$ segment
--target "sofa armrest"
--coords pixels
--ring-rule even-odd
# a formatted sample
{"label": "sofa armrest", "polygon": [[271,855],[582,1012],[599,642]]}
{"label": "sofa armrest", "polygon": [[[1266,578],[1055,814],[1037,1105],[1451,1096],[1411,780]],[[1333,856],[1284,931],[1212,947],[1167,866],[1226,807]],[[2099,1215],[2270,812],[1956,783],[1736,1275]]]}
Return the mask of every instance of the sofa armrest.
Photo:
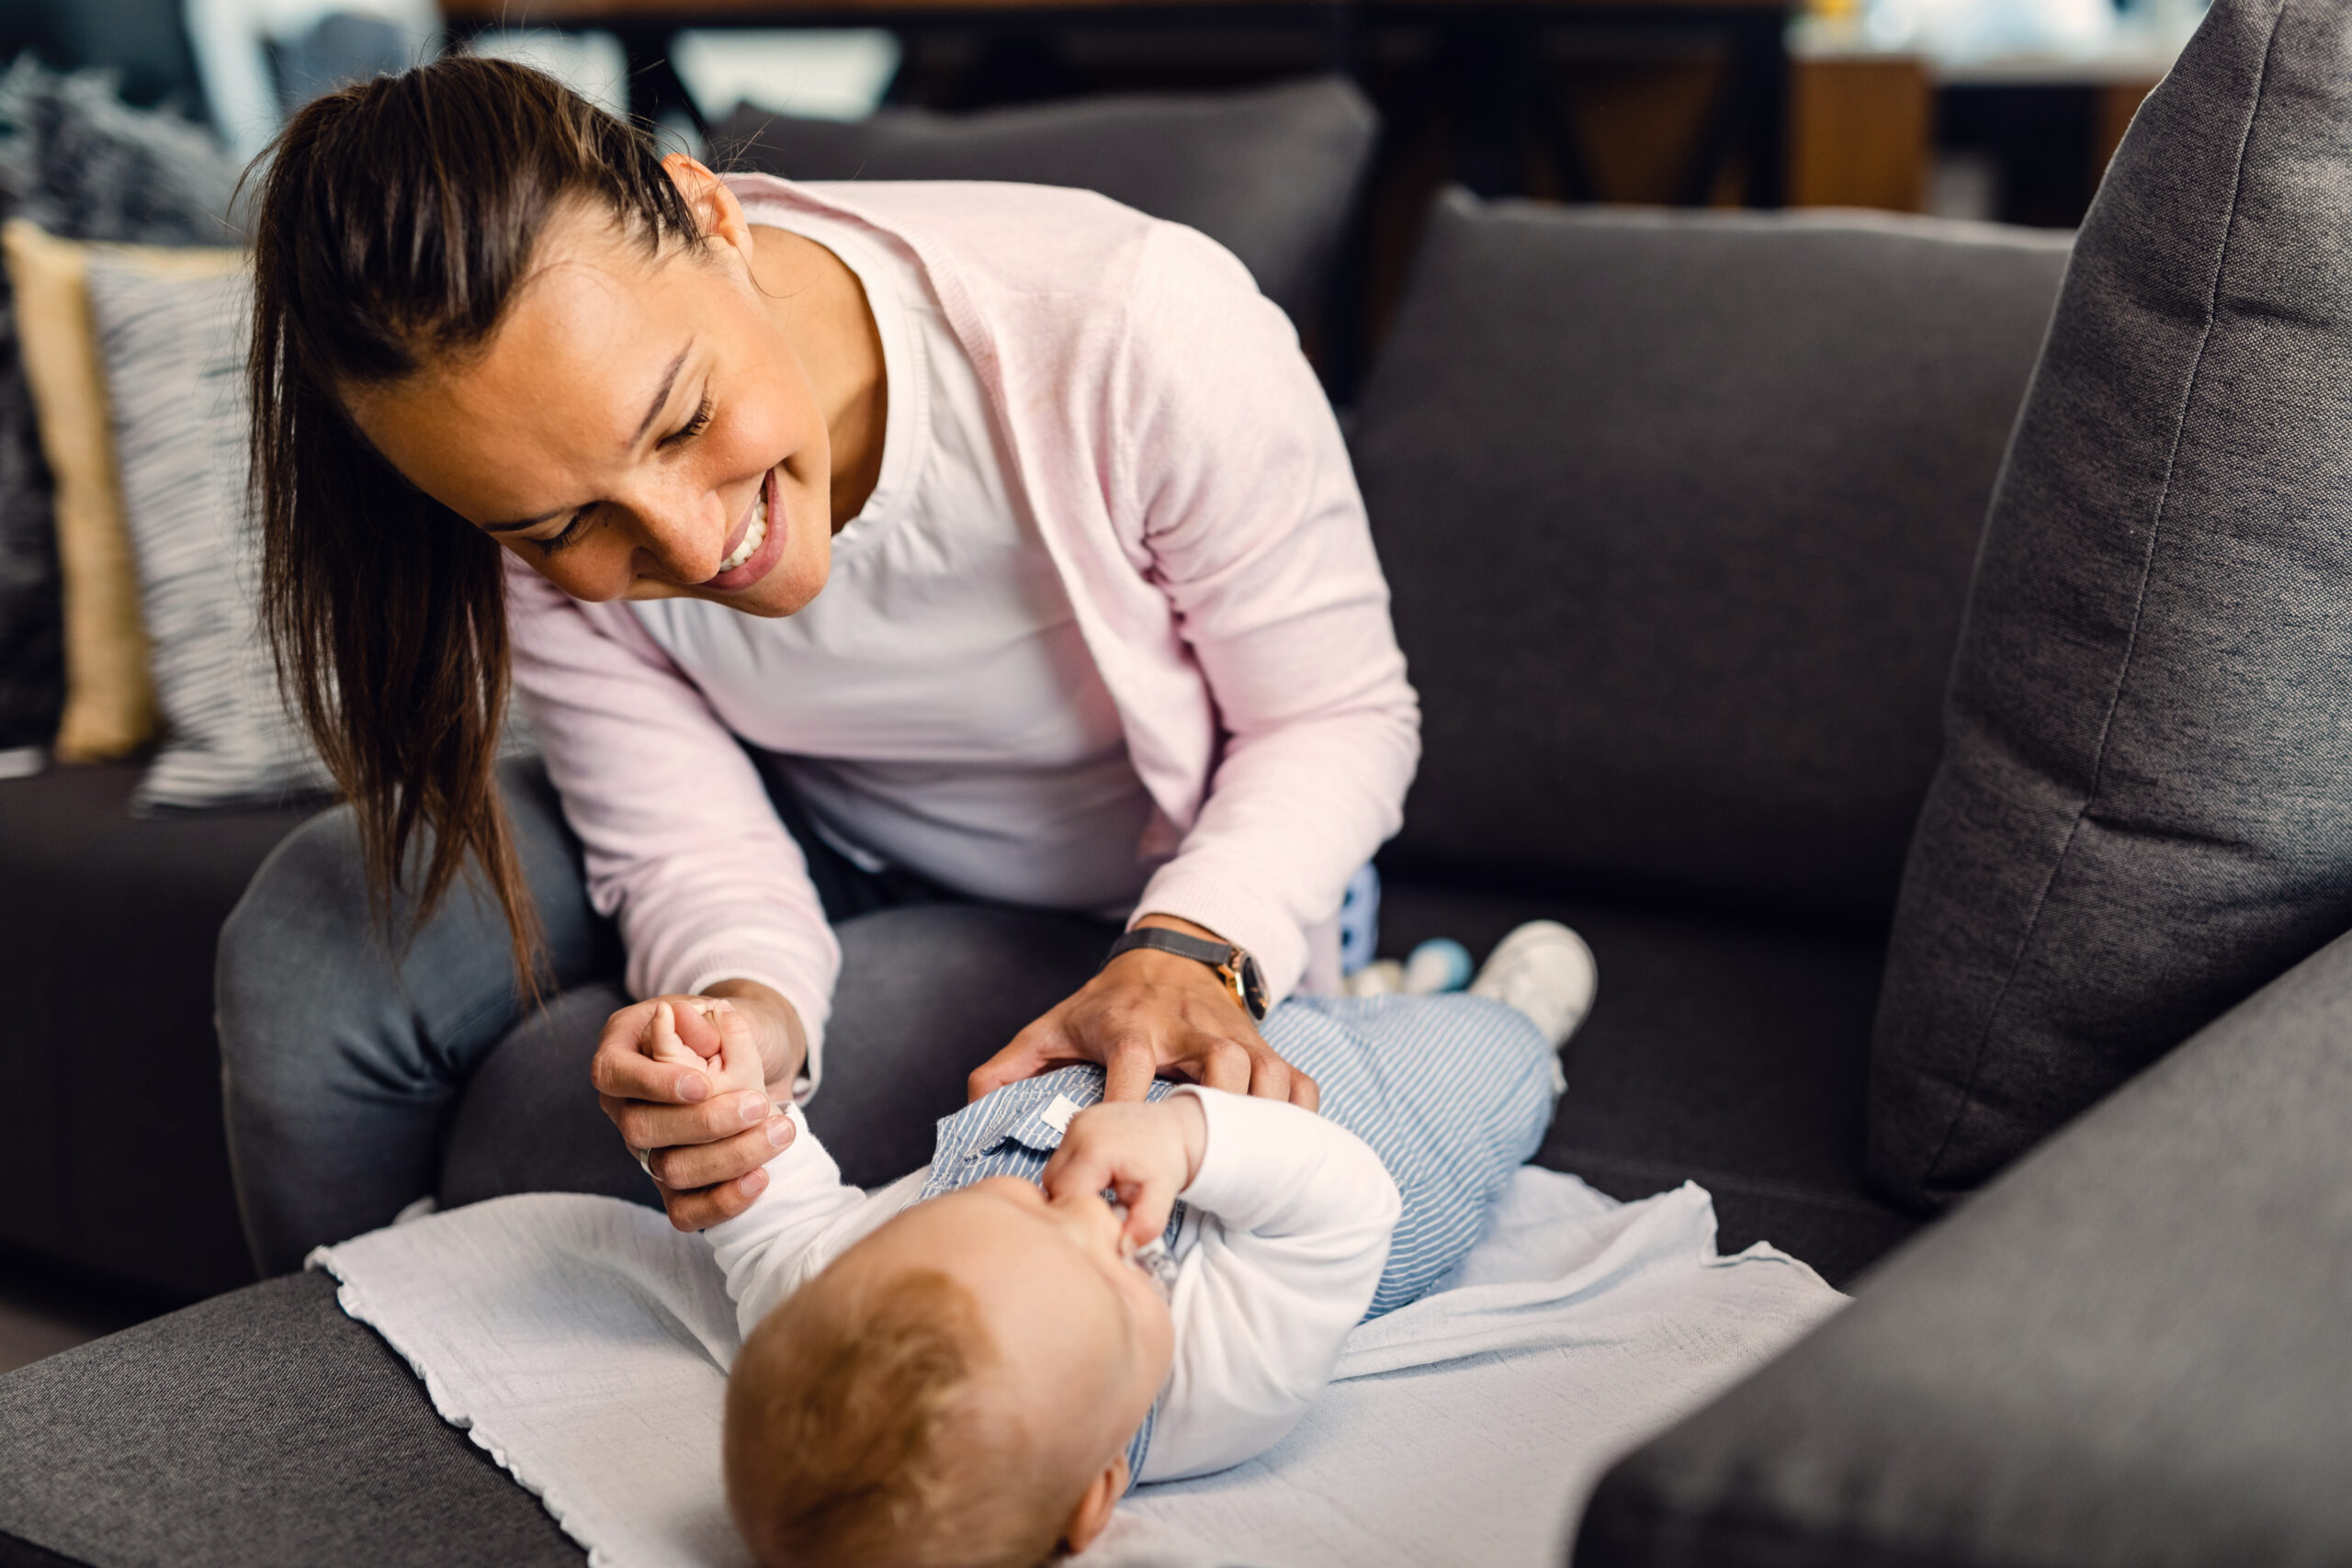
{"label": "sofa armrest", "polygon": [[2343,1470],[2352,1438],[2352,936],[2340,939],[2193,1037],[1859,1282],[1853,1305],[1742,1385],[1617,1464],[1595,1493],[1573,1550],[1576,1568],[1642,1564],[2143,1564],[2352,1561],[2352,1492]]}

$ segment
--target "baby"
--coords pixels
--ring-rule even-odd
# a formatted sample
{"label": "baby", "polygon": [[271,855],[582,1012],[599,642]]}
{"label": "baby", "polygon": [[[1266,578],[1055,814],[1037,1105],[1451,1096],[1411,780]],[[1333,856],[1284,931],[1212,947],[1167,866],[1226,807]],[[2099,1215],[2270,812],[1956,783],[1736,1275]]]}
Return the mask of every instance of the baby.
{"label": "baby", "polygon": [[[769,1183],[746,1213],[707,1231],[746,1335],[728,1384],[725,1481],[738,1527],[763,1564],[1034,1564],[1092,1542],[1131,1483],[1202,1474],[1250,1460],[1284,1437],[1328,1380],[1351,1328],[1427,1292],[1476,1243],[1490,1200],[1539,1144],[1559,1087],[1556,1048],[1590,1003],[1591,958],[1571,931],[1515,932],[1480,976],[1484,996],[1290,1002],[1265,1021],[1267,1042],[1318,1081],[1325,1114],[1203,1088],[1156,1083],[1147,1102],[1101,1105],[1101,1069],[1073,1066],[1004,1088],[943,1121],[933,1164],[869,1194],[848,1185],[795,1106],[796,1141],[768,1167]],[[721,1008],[719,1055],[707,1064],[679,1042],[667,1008],[656,1011],[651,1051],[712,1072],[715,1093],[761,1087],[763,1071],[744,1021]]]}

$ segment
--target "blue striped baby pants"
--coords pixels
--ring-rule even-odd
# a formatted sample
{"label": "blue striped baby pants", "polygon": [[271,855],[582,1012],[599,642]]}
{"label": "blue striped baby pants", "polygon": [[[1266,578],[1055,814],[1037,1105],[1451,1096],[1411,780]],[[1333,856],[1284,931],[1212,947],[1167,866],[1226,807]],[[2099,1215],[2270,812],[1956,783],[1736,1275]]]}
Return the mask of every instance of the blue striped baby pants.
{"label": "blue striped baby pants", "polygon": [[[1500,1002],[1457,993],[1440,997],[1300,998],[1276,1008],[1261,1027],[1269,1045],[1317,1081],[1322,1114],[1363,1139],[1380,1156],[1398,1188],[1403,1201],[1388,1259],[1366,1315],[1376,1316],[1419,1299],[1461,1259],[1482,1235],[1488,1209],[1515,1169],[1535,1152],[1550,1122],[1555,1096],[1555,1052],[1530,1019]],[[1101,1100],[1104,1076],[1098,1066],[1062,1068],[999,1089],[941,1122],[924,1200],[994,1175],[1038,1179],[1074,1111]],[[1176,1086],[1155,1080],[1148,1097],[1160,1099]],[[1182,1218],[1181,1208],[1167,1234],[1172,1243]]]}

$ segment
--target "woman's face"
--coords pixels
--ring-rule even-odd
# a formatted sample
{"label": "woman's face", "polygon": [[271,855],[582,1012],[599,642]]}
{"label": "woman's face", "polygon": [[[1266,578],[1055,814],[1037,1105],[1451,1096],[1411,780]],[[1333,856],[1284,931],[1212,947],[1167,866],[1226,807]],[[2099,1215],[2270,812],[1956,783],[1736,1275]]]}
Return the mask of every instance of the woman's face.
{"label": "woman's face", "polygon": [[503,321],[483,348],[391,385],[349,391],[345,401],[365,434],[410,482],[485,531],[566,593],[584,601],[695,596],[762,616],[792,615],[821,590],[829,570],[831,525],[828,431],[805,368],[778,318],[779,305],[753,285],[751,233],[730,193],[692,164],[682,179],[707,239],[699,250],[673,243],[654,255],[596,205],[575,202],[550,222]]}

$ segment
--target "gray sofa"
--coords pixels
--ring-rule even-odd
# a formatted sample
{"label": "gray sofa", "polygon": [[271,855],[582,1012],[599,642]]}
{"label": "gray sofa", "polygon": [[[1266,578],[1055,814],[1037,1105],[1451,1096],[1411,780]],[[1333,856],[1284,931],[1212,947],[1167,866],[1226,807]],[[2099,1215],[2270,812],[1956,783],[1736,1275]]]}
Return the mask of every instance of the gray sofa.
{"label": "gray sofa", "polygon": [[[2352,187],[2352,33],[2342,3],[2224,0],[2132,133],[2073,261],[2063,238],[1887,219],[1623,216],[1447,199],[1433,217],[1403,310],[1354,413],[1351,437],[1426,717],[1427,758],[1385,869],[1385,948],[1450,933],[1476,948],[1539,912],[1577,924],[1600,959],[1600,1003],[1566,1054],[1570,1089],[1539,1158],[1629,1197],[1693,1178],[1714,1192],[1724,1249],[1765,1236],[1853,1288],[1856,1303],[1739,1387],[1628,1456],[1602,1481],[1565,1553],[1581,1564],[2321,1562],[2351,1560],[2352,1362],[2334,1342],[2352,1297],[2352,1163],[2345,1159],[2352,1013],[2352,908],[2271,897],[2248,870],[2352,900],[2352,630],[2298,644],[2275,631],[2351,624],[2323,575],[2338,561],[2352,466],[2329,439],[2351,401],[2352,273],[2341,191]],[[573,1563],[580,1551],[432,1409],[400,1362],[307,1274],[249,1286],[0,1379],[0,1563]],[[549,1068],[585,1055],[559,1003],[554,1025],[518,1029],[454,1111],[448,1166],[452,1201],[535,1179],[491,1156]],[[2127,959],[2154,1001],[2084,1051],[2082,998]],[[1947,1157],[2007,1158],[1993,1131],[2033,1150],[1940,1221]],[[1947,1014],[1976,1021],[1958,1072],[1937,1046]],[[2142,842],[2140,884],[2101,835]]]}
{"label": "gray sofa", "polygon": [[[1548,913],[1585,931],[1603,968],[1601,1001],[1567,1054],[1571,1089],[1540,1158],[1629,1197],[1696,1178],[1715,1193],[1726,1248],[1768,1237],[1845,1280],[1921,1224],[1865,1183],[1863,1102],[1872,1011],[1906,840],[1939,754],[1937,713],[1982,518],[2068,253],[2062,238],[1888,220],[1620,217],[1449,199],[1433,217],[1409,298],[1356,414],[1352,439],[1428,726],[1428,758],[1385,865],[1385,948],[1451,933],[1480,950],[1521,918]],[[529,1500],[436,1419],[410,1376],[312,1275],[255,1284],[0,1380],[0,1563],[37,1549],[84,1562],[559,1562],[579,1556]],[[529,1089],[502,1061],[548,1051],[545,1039],[503,1046],[453,1120],[451,1171],[484,1169]]]}

